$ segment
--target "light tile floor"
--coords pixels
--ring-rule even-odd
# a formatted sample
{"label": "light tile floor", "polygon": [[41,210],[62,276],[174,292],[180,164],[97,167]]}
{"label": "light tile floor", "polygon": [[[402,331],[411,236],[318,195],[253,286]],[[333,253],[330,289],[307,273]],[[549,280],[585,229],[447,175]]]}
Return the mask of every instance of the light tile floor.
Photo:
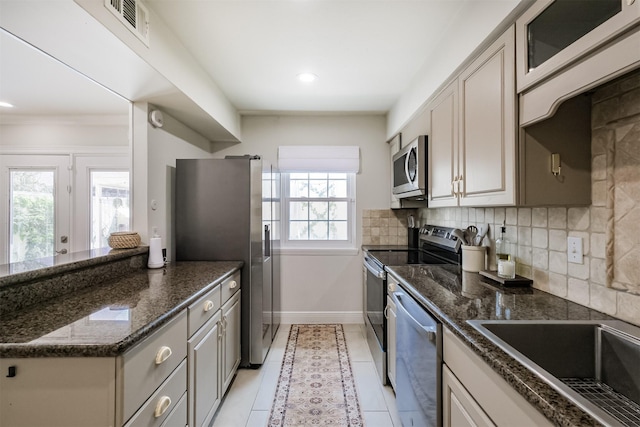
{"label": "light tile floor", "polygon": [[[258,369],[239,369],[237,374],[212,423],[212,427],[261,427],[267,424],[276,388],[289,331],[290,325],[281,325],[264,365]],[[375,370],[374,363],[365,338],[364,324],[343,324],[360,404],[366,427],[400,427],[395,401],[395,395],[391,387],[382,385]]]}

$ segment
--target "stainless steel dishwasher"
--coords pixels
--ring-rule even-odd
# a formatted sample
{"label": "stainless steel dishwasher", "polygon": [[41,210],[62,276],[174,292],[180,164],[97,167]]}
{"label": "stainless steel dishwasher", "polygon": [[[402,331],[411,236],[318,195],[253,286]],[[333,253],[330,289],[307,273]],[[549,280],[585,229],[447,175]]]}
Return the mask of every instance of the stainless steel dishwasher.
{"label": "stainless steel dishwasher", "polygon": [[396,340],[397,344],[396,363],[396,399],[399,416],[404,427],[415,426],[425,427],[430,426],[438,427],[442,426],[441,402],[442,366],[442,326],[416,301],[404,289],[400,288],[391,295],[397,307]]}

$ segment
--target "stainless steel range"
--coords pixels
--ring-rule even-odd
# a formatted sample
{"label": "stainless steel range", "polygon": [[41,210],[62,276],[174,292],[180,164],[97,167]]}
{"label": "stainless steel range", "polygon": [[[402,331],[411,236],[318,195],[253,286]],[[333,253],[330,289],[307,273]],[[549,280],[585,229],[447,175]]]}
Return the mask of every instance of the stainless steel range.
{"label": "stainless steel range", "polygon": [[453,228],[425,225],[419,231],[419,248],[412,248],[392,247],[366,250],[364,254],[365,278],[364,302],[365,306],[365,321],[367,332],[367,341],[382,383],[387,384],[387,360],[386,353],[387,345],[386,334],[387,324],[384,312],[387,294],[387,284],[385,266],[398,266],[410,264],[446,264],[461,265],[461,241],[452,235]]}

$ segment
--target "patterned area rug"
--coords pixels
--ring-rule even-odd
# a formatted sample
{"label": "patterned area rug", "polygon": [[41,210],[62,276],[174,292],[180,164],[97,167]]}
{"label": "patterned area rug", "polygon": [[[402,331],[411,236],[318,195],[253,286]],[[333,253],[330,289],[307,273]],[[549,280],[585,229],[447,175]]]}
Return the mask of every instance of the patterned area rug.
{"label": "patterned area rug", "polygon": [[292,325],[290,331],[275,397],[270,416],[268,426],[275,427],[317,425],[346,426],[363,426],[363,420],[357,396],[343,329],[341,324],[324,324],[320,325]]}

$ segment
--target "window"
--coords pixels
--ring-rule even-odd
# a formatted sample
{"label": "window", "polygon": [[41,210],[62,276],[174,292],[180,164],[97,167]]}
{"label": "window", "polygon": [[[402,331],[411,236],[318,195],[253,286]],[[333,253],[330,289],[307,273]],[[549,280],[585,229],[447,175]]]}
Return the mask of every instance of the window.
{"label": "window", "polygon": [[315,172],[309,173],[297,172],[282,175],[284,196],[283,201],[283,214],[286,226],[284,230],[284,245],[288,247],[324,248],[343,247],[352,247],[354,243],[354,229],[355,173],[325,173]]}

